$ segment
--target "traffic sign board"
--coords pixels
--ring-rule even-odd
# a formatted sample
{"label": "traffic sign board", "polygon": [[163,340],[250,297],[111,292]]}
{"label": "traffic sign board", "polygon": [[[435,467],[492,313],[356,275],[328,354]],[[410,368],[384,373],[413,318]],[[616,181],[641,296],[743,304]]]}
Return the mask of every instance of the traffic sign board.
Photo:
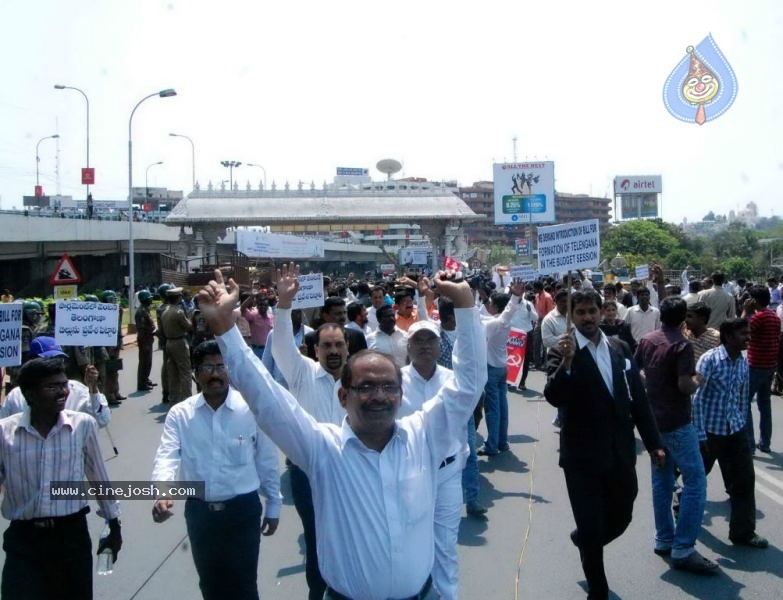
{"label": "traffic sign board", "polygon": [[56,268],[50,277],[50,283],[53,285],[72,284],[81,283],[82,279],[80,274],[76,269],[68,255],[64,254],[61,258]]}

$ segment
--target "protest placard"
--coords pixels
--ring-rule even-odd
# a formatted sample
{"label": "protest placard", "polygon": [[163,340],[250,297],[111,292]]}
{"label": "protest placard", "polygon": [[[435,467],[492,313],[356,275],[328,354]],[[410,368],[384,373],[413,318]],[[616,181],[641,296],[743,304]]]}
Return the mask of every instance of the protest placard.
{"label": "protest placard", "polygon": [[300,309],[316,307],[320,307],[324,305],[324,299],[323,276],[322,272],[313,274],[303,275],[298,276],[299,287],[297,293],[292,302],[292,309]]}
{"label": "protest placard", "polygon": [[521,329],[511,328],[509,333],[509,337],[507,343],[507,385],[519,386],[522,377],[527,345],[527,333]]}
{"label": "protest placard", "polygon": [[19,302],[0,304],[0,367],[16,366],[21,364],[21,359],[22,349],[21,344],[22,316],[23,304]]}
{"label": "protest placard", "polygon": [[539,266],[538,270],[539,274],[563,273],[571,270],[595,267],[600,263],[600,251],[599,224],[597,219],[537,228]]}
{"label": "protest placard", "polygon": [[115,304],[95,302],[82,302],[58,301],[56,307],[55,330],[55,340],[61,346],[116,346],[118,340],[119,318],[119,306]]}
{"label": "protest placard", "polygon": [[514,280],[518,279],[527,282],[535,280],[538,276],[536,272],[531,265],[527,264],[523,265],[514,266],[510,267],[510,275]]}
{"label": "protest placard", "polygon": [[637,279],[642,280],[649,279],[649,266],[645,264],[645,265],[636,266],[635,271],[635,275]]}
{"label": "protest placard", "polygon": [[274,234],[240,229],[236,233],[237,250],[251,257],[274,258],[305,258],[324,257],[324,243],[322,239],[308,238],[292,235]]}

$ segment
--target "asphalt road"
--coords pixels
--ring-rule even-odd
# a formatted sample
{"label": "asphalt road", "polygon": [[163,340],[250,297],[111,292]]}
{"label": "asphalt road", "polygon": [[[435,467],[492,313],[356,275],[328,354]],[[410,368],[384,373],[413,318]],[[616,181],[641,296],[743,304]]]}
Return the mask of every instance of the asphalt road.
{"label": "asphalt road", "polygon": [[[463,599],[573,599],[586,597],[577,552],[567,536],[574,526],[561,471],[557,466],[557,434],[550,422],[555,411],[539,396],[545,380],[542,373],[531,371],[526,394],[509,394],[511,452],[491,459],[480,458],[481,500],[490,508],[486,519],[463,518],[460,531],[461,593]],[[720,573],[709,578],[671,570],[666,561],[653,554],[649,462],[641,450],[637,468],[640,486],[632,524],[624,535],[606,548],[607,574],[614,598],[630,599],[643,598],[771,599],[782,597],[783,558],[783,452],[756,455],[758,531],[770,540],[770,548],[764,551],[735,547],[728,542],[728,502],[717,467],[709,478],[708,502],[697,549],[720,564]],[[113,574],[95,577],[95,599],[148,600],[200,597],[182,514],[183,503],[175,504],[175,516],[162,524],[152,523],[150,501],[125,501],[122,508],[124,547]],[[131,393],[135,385],[136,347],[129,347],[123,352],[125,370],[121,372],[121,389],[129,398],[113,411],[110,429],[119,454],[115,456],[107,433],[99,435],[110,476],[115,480],[147,480],[167,409],[160,402],[160,392]],[[281,468],[284,500],[279,531],[272,538],[263,538],[259,571],[261,598],[288,600],[306,598],[301,526],[291,501],[285,468]],[[783,450],[782,399],[773,396],[773,450]],[[88,518],[95,543],[103,523],[93,512]],[[160,352],[155,351],[153,381],[159,381]]]}

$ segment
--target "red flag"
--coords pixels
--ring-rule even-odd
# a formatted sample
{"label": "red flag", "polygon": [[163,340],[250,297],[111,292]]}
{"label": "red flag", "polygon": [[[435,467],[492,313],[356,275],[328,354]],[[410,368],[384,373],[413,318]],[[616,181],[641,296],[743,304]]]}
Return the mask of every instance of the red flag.
{"label": "red flag", "polygon": [[444,257],[444,268],[448,270],[456,271],[460,270],[462,265],[459,261],[454,258],[450,257]]}

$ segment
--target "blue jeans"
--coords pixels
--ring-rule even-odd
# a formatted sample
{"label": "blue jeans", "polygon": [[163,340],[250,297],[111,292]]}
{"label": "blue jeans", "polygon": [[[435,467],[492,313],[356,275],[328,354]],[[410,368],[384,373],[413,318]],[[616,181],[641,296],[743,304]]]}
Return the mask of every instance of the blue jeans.
{"label": "blue jeans", "polygon": [[487,436],[484,447],[487,452],[505,451],[509,448],[508,441],[508,410],[506,377],[507,373],[506,366],[499,368],[488,365],[488,380],[485,386],[485,399],[484,408],[487,431]]}
{"label": "blue jeans", "polygon": [[760,432],[759,447],[769,447],[772,433],[771,410],[771,386],[775,368],[765,369],[749,367],[749,400],[747,426],[748,435],[752,450],[756,448],[752,412],[752,402],[755,395],[759,413],[759,426]]}
{"label": "blue jeans", "polygon": [[468,502],[477,501],[479,493],[479,476],[478,463],[476,451],[476,431],[474,418],[471,416],[467,424],[467,437],[469,449],[469,454],[464,468],[462,474],[463,502],[467,504]]}
{"label": "blue jeans", "polygon": [[[661,434],[666,454],[665,464],[660,470],[653,466],[651,470],[652,480],[652,492],[656,532],[655,543],[656,549],[671,549],[673,558],[685,558],[693,552],[696,539],[701,527],[706,498],[706,477],[697,434],[693,425],[689,424],[671,432]],[[675,480],[675,467],[681,471],[683,483],[678,522],[675,527],[671,506]]]}

